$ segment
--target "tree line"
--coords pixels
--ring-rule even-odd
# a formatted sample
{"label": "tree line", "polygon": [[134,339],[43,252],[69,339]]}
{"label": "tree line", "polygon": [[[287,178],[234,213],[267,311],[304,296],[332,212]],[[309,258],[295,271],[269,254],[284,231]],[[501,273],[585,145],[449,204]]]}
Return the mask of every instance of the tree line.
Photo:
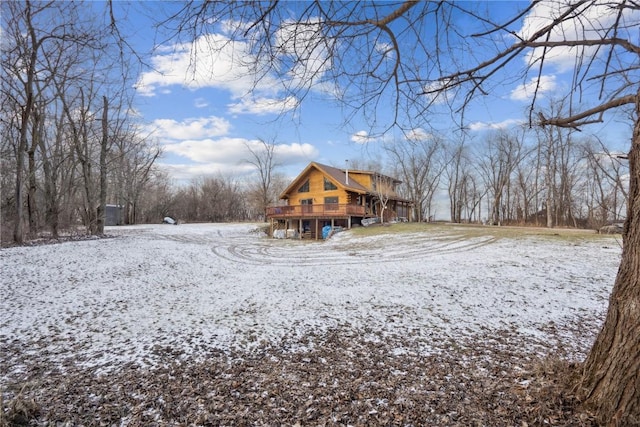
{"label": "tree line", "polygon": [[260,218],[265,202],[255,183],[220,176],[199,178],[179,186],[156,164],[162,153],[161,148],[137,118],[133,106],[136,72],[140,59],[121,35],[110,11],[111,3],[101,3],[94,7],[71,2],[26,2],[2,2],[3,35],[0,132],[1,190],[0,206],[2,243],[20,243],[46,234],[56,238],[62,233],[76,232],[97,235],[103,234],[106,205],[119,206],[119,224],[160,222],[165,215],[188,221],[234,221]]}
{"label": "tree line", "polygon": [[[523,127],[518,129],[492,131],[482,138],[474,141],[452,140],[436,136],[386,145],[386,151],[393,165],[393,173],[403,181],[401,193],[415,203],[413,216],[415,220],[446,219],[455,222],[542,226],[553,227],[598,228],[606,224],[625,221],[629,170],[625,156],[612,151],[598,137],[576,137],[573,131],[556,129],[552,133],[545,129]],[[447,205],[450,212],[437,212]]]}
{"label": "tree line", "polygon": [[[255,178],[212,176],[194,178],[190,183],[178,185],[156,164],[163,151],[137,119],[132,106],[135,93],[131,89],[136,78],[135,54],[118,32],[108,8],[91,10],[66,2],[4,2],[3,11],[4,26],[1,134],[2,240],[18,242],[47,233],[55,238],[62,232],[77,230],[91,234],[103,234],[106,205],[120,206],[120,224],[160,222],[165,215],[184,221],[239,221],[264,219],[265,206],[277,203],[277,195],[287,186],[287,180],[278,172],[277,143],[264,141],[256,148],[248,147],[248,161],[256,170]],[[610,153],[606,145],[594,137],[577,139],[570,129],[537,127],[518,131],[497,131],[479,141],[433,136],[384,145],[387,161],[395,166],[388,172],[403,181],[401,195],[415,202],[413,219],[419,221],[447,217],[434,206],[442,206],[442,194],[446,194],[450,221],[595,228],[624,218],[628,168],[623,160]],[[560,103],[549,110],[561,109]],[[368,161],[353,159],[354,164]]]}
{"label": "tree line", "polygon": [[108,199],[124,205],[127,219],[134,222],[141,196],[155,172],[152,166],[162,151],[141,134],[140,125],[132,119],[132,84],[135,78],[135,69],[129,60],[128,46],[119,34],[107,10],[100,11],[71,2],[2,2],[3,39],[2,54],[2,110],[0,131],[2,140],[2,238],[20,243],[27,238],[35,237],[45,228],[55,237],[80,222],[90,234],[103,234],[105,209]]}

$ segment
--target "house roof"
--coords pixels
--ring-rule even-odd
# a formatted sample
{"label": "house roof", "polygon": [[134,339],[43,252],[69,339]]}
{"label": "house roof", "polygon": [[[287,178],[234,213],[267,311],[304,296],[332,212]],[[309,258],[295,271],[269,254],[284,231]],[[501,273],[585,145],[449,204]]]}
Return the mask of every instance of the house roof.
{"label": "house roof", "polygon": [[[314,168],[318,170],[335,183],[339,187],[343,189],[357,193],[364,194],[370,193],[372,191],[354,180],[348,178],[347,172],[351,172],[361,174],[376,175],[385,176],[373,171],[349,170],[341,169],[315,162],[311,162],[289,185],[280,195],[280,199],[284,199],[288,198],[288,194],[301,184],[301,180],[306,177],[309,171]],[[398,183],[401,181],[393,179]]]}

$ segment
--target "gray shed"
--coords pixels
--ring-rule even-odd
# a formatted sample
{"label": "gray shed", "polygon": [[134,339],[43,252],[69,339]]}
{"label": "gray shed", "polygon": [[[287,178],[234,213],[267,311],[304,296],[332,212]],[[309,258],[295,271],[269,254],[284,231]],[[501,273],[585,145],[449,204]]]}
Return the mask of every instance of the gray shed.
{"label": "gray shed", "polygon": [[105,220],[105,225],[107,226],[122,225],[122,219],[123,207],[119,205],[108,204],[106,205]]}

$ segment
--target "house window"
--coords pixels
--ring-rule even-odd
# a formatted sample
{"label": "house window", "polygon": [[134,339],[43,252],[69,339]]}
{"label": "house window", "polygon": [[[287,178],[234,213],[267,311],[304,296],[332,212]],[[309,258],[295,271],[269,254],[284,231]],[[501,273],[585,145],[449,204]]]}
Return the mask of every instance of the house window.
{"label": "house window", "polygon": [[333,190],[337,190],[337,186],[335,185],[329,180],[325,177],[324,180],[324,190],[327,191]]}
{"label": "house window", "polygon": [[324,202],[326,210],[338,210],[338,197],[324,197]]}
{"label": "house window", "polygon": [[309,180],[307,180],[298,190],[299,193],[308,192],[310,191],[309,184]]}
{"label": "house window", "polygon": [[304,214],[308,214],[313,212],[313,199],[303,199],[301,200],[300,201],[303,215]]}

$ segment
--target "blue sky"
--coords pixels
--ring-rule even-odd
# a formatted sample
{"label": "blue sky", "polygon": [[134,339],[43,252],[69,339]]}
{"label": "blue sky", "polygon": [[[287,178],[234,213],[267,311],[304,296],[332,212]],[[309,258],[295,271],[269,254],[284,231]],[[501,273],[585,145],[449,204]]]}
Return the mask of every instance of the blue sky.
{"label": "blue sky", "polygon": [[[403,140],[407,136],[397,131],[378,136],[364,117],[357,115],[345,122],[348,112],[325,90],[312,90],[305,99],[300,100],[277,89],[280,84],[273,75],[256,84],[235,59],[249,54],[241,43],[228,44],[223,55],[211,56],[206,43],[223,43],[227,41],[224,31],[203,35],[195,40],[170,41],[159,44],[156,40],[162,40],[147,17],[154,8],[166,7],[169,3],[143,2],[129,9],[127,19],[135,23],[134,46],[143,53],[153,51],[147,59],[154,69],[144,69],[136,84],[137,95],[136,108],[148,132],[164,147],[164,154],[159,163],[178,183],[209,174],[243,177],[251,173],[251,168],[245,161],[249,156],[246,146],[257,147],[259,138],[276,144],[282,172],[293,177],[312,160],[340,167],[346,162],[381,158],[383,140]],[[529,56],[515,61],[514,78],[503,78],[493,84],[489,95],[473,105],[465,114],[470,140],[481,140],[488,130],[516,126],[527,119],[527,110],[536,81],[534,75],[523,77],[519,72],[536,53],[530,50]],[[542,106],[555,94],[565,93],[573,73],[574,55],[559,50],[548,61],[540,81],[538,100]],[[610,116],[606,125],[587,129],[613,144],[615,149],[626,147],[630,133],[629,126]],[[446,137],[455,138],[452,130],[456,125],[448,114],[428,116],[429,126],[417,126],[408,134],[428,136],[431,125],[440,129]],[[527,34],[553,13],[550,6],[542,4],[514,26],[520,34]],[[522,2],[488,2],[486,8],[491,17],[509,16],[512,10],[524,7]],[[391,115],[383,103],[376,112],[380,116]],[[602,10],[594,10],[594,19],[607,20]],[[509,76],[511,69],[505,69],[505,76]]]}

